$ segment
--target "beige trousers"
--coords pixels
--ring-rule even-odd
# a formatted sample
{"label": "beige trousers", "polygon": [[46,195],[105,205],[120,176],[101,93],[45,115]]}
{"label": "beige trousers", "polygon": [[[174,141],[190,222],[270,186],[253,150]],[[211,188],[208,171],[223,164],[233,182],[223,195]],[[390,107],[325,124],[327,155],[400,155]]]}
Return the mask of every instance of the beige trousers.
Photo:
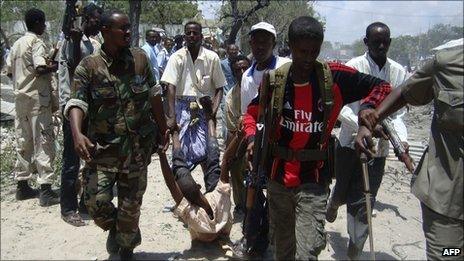
{"label": "beige trousers", "polygon": [[17,181],[31,179],[32,175],[38,173],[37,183],[42,184],[51,184],[51,178],[54,173],[52,166],[55,156],[55,150],[54,143],[55,137],[52,120],[52,113],[50,107],[41,107],[39,112],[24,113],[16,116],[15,121],[15,132],[17,145],[16,150],[17,154],[17,158],[14,171],[14,176]]}

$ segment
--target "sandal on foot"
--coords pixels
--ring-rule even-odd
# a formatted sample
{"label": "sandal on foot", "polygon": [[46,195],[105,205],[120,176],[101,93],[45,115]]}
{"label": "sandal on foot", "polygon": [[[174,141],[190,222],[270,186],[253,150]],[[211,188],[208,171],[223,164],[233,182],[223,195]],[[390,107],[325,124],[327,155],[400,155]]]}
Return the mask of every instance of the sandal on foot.
{"label": "sandal on foot", "polygon": [[81,216],[77,213],[76,212],[72,212],[72,213],[66,215],[62,215],[62,219],[67,223],[77,227],[83,226],[87,225],[86,224],[83,220]]}

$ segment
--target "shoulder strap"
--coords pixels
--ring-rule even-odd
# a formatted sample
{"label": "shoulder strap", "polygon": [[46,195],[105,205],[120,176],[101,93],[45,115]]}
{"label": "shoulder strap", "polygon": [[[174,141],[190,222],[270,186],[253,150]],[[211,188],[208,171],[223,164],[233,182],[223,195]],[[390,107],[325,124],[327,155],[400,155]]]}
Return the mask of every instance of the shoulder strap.
{"label": "shoulder strap", "polygon": [[333,105],[333,99],[334,101],[332,87],[333,83],[332,74],[329,65],[325,62],[316,60],[316,73],[318,78],[320,93],[323,104],[324,111],[323,118],[323,125],[321,138],[319,142],[319,146],[323,146],[327,141],[330,134],[327,129],[329,118],[332,111]]}
{"label": "shoulder strap", "polygon": [[272,102],[272,106],[275,113],[274,116],[280,117],[283,106],[283,100],[285,91],[285,87],[287,82],[287,78],[292,62],[287,62],[278,68],[269,71],[270,78],[269,79],[271,86],[273,86]]}

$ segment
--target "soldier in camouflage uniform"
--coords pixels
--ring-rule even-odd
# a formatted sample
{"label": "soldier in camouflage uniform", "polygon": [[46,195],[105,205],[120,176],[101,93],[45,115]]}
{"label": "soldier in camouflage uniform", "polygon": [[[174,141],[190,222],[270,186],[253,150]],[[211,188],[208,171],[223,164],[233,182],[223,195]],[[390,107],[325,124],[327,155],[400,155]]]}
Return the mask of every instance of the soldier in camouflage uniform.
{"label": "soldier in camouflage uniform", "polygon": [[[75,70],[71,97],[65,108],[65,115],[69,116],[76,151],[80,157],[86,161],[84,176],[85,203],[95,223],[104,230],[110,230],[107,242],[107,249],[110,254],[118,252],[123,260],[131,259],[134,247],[141,243],[139,224],[140,209],[147,182],[147,168],[158,136],[162,145],[166,135],[157,135],[158,131],[166,134],[166,124],[160,94],[161,90],[153,77],[148,60],[143,50],[138,48],[129,48],[131,36],[129,19],[126,15],[117,11],[102,14],[101,21],[104,43],[99,51],[83,59]],[[112,202],[113,197],[112,188],[116,182],[118,189],[118,207],[114,206]],[[81,132],[84,120],[86,121],[86,136]],[[160,130],[156,130],[155,120]]]}

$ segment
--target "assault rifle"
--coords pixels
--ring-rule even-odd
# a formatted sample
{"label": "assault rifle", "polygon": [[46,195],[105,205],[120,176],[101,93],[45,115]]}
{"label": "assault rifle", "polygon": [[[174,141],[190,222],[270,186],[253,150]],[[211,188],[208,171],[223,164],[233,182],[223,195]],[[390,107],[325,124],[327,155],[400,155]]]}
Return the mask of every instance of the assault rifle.
{"label": "assault rifle", "polygon": [[404,162],[407,168],[410,172],[414,171],[415,165],[414,161],[408,153],[405,147],[401,141],[390,119],[388,117],[380,122],[380,123],[388,137],[390,141],[393,146],[395,154],[402,162]]}
{"label": "assault rifle", "polygon": [[76,19],[81,16],[81,5],[77,3],[79,2],[76,0],[66,0],[66,5],[65,12],[63,20],[62,29],[62,31],[64,35],[68,41],[71,36],[71,30],[75,27],[74,23],[78,20]]}
{"label": "assault rifle", "polygon": [[246,241],[247,250],[248,254],[253,254],[267,250],[268,241],[267,238],[268,225],[267,214],[267,202],[264,194],[262,190],[265,182],[266,175],[270,169],[268,162],[270,154],[269,141],[271,129],[272,111],[271,100],[268,94],[272,93],[272,87],[269,83],[269,74],[267,70],[264,75],[260,91],[259,107],[258,112],[258,119],[256,125],[256,134],[255,134],[251,168],[248,172],[247,184],[246,207],[246,216],[244,222],[244,234]]}

